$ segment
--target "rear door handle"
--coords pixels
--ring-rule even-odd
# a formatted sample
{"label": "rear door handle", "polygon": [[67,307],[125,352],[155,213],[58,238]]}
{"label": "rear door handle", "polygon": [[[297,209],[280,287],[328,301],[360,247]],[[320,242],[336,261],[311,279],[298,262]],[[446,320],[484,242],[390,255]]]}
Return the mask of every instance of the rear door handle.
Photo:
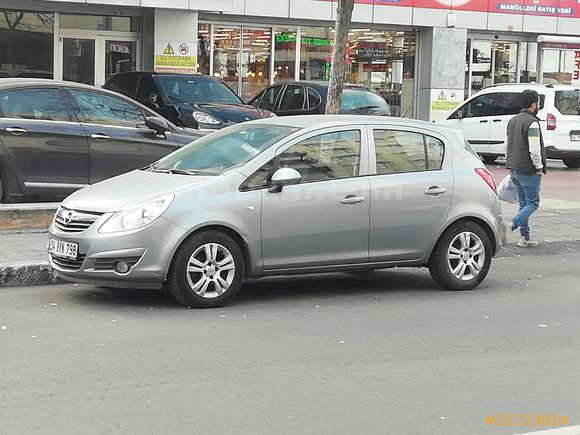
{"label": "rear door handle", "polygon": [[28,132],[28,130],[18,127],[8,127],[4,129],[6,130],[4,131],[11,133],[15,135],[23,134]]}
{"label": "rear door handle", "polygon": [[482,123],[486,123],[489,121],[487,120],[481,120],[478,122]]}
{"label": "rear door handle", "polygon": [[110,136],[103,134],[99,133],[95,133],[90,135],[91,138],[96,139],[105,140],[110,139]]}
{"label": "rear door handle", "polygon": [[437,186],[431,186],[424,192],[425,194],[430,195],[436,196],[442,194],[446,192],[446,188],[441,188]]}
{"label": "rear door handle", "polygon": [[502,120],[500,119],[494,119],[493,122],[502,122]]}
{"label": "rear door handle", "polygon": [[358,196],[354,194],[349,194],[343,199],[341,201],[342,204],[356,204],[364,201],[366,197],[360,196]]}

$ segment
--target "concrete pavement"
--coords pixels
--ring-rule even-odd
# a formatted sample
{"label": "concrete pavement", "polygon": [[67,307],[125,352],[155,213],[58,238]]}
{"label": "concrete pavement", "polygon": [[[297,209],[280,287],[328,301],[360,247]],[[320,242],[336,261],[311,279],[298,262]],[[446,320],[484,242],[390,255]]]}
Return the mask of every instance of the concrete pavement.
{"label": "concrete pavement", "polygon": [[[543,178],[541,203],[541,207],[533,216],[531,222],[531,235],[544,245],[538,248],[539,253],[555,252],[569,242],[580,242],[580,170],[568,170],[560,161],[550,161],[548,175]],[[59,282],[53,275],[47,261],[46,247],[47,243],[47,232],[38,229],[38,224],[28,223],[29,228],[37,228],[32,232],[0,231],[0,287],[55,283]],[[497,164],[488,165],[498,183],[508,173],[500,160]],[[517,211],[517,204],[501,203],[505,220],[509,221]],[[512,255],[514,251],[513,244],[500,255]],[[511,234],[511,242],[517,242],[518,234]]]}

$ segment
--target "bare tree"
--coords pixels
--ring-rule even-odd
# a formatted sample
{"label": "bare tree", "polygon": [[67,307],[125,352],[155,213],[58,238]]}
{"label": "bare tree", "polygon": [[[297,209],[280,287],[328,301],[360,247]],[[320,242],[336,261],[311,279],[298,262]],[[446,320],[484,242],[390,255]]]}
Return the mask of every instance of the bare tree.
{"label": "bare tree", "polygon": [[334,114],[339,112],[340,106],[340,99],[342,94],[346,64],[346,53],[347,41],[354,4],[354,0],[338,0],[337,15],[335,29],[335,34],[329,85],[327,97],[326,110],[326,114]]}

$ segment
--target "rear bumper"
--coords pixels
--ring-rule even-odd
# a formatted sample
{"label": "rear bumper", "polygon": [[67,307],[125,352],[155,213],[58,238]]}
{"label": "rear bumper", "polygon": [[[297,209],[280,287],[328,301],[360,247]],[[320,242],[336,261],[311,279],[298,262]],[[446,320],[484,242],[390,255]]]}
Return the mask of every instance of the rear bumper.
{"label": "rear bumper", "polygon": [[553,146],[547,146],[545,149],[547,158],[553,159],[576,158],[580,158],[580,150],[567,150],[559,149]]}

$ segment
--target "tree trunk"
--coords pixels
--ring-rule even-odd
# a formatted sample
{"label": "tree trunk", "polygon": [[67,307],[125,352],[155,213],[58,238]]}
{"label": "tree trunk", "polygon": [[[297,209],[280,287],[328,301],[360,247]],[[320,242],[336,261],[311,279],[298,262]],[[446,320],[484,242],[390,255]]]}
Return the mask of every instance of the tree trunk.
{"label": "tree trunk", "polygon": [[332,114],[339,113],[340,105],[340,99],[342,94],[346,63],[346,51],[348,34],[354,5],[354,0],[338,0],[337,16],[336,20],[334,44],[333,48],[332,61],[326,107],[326,114]]}

